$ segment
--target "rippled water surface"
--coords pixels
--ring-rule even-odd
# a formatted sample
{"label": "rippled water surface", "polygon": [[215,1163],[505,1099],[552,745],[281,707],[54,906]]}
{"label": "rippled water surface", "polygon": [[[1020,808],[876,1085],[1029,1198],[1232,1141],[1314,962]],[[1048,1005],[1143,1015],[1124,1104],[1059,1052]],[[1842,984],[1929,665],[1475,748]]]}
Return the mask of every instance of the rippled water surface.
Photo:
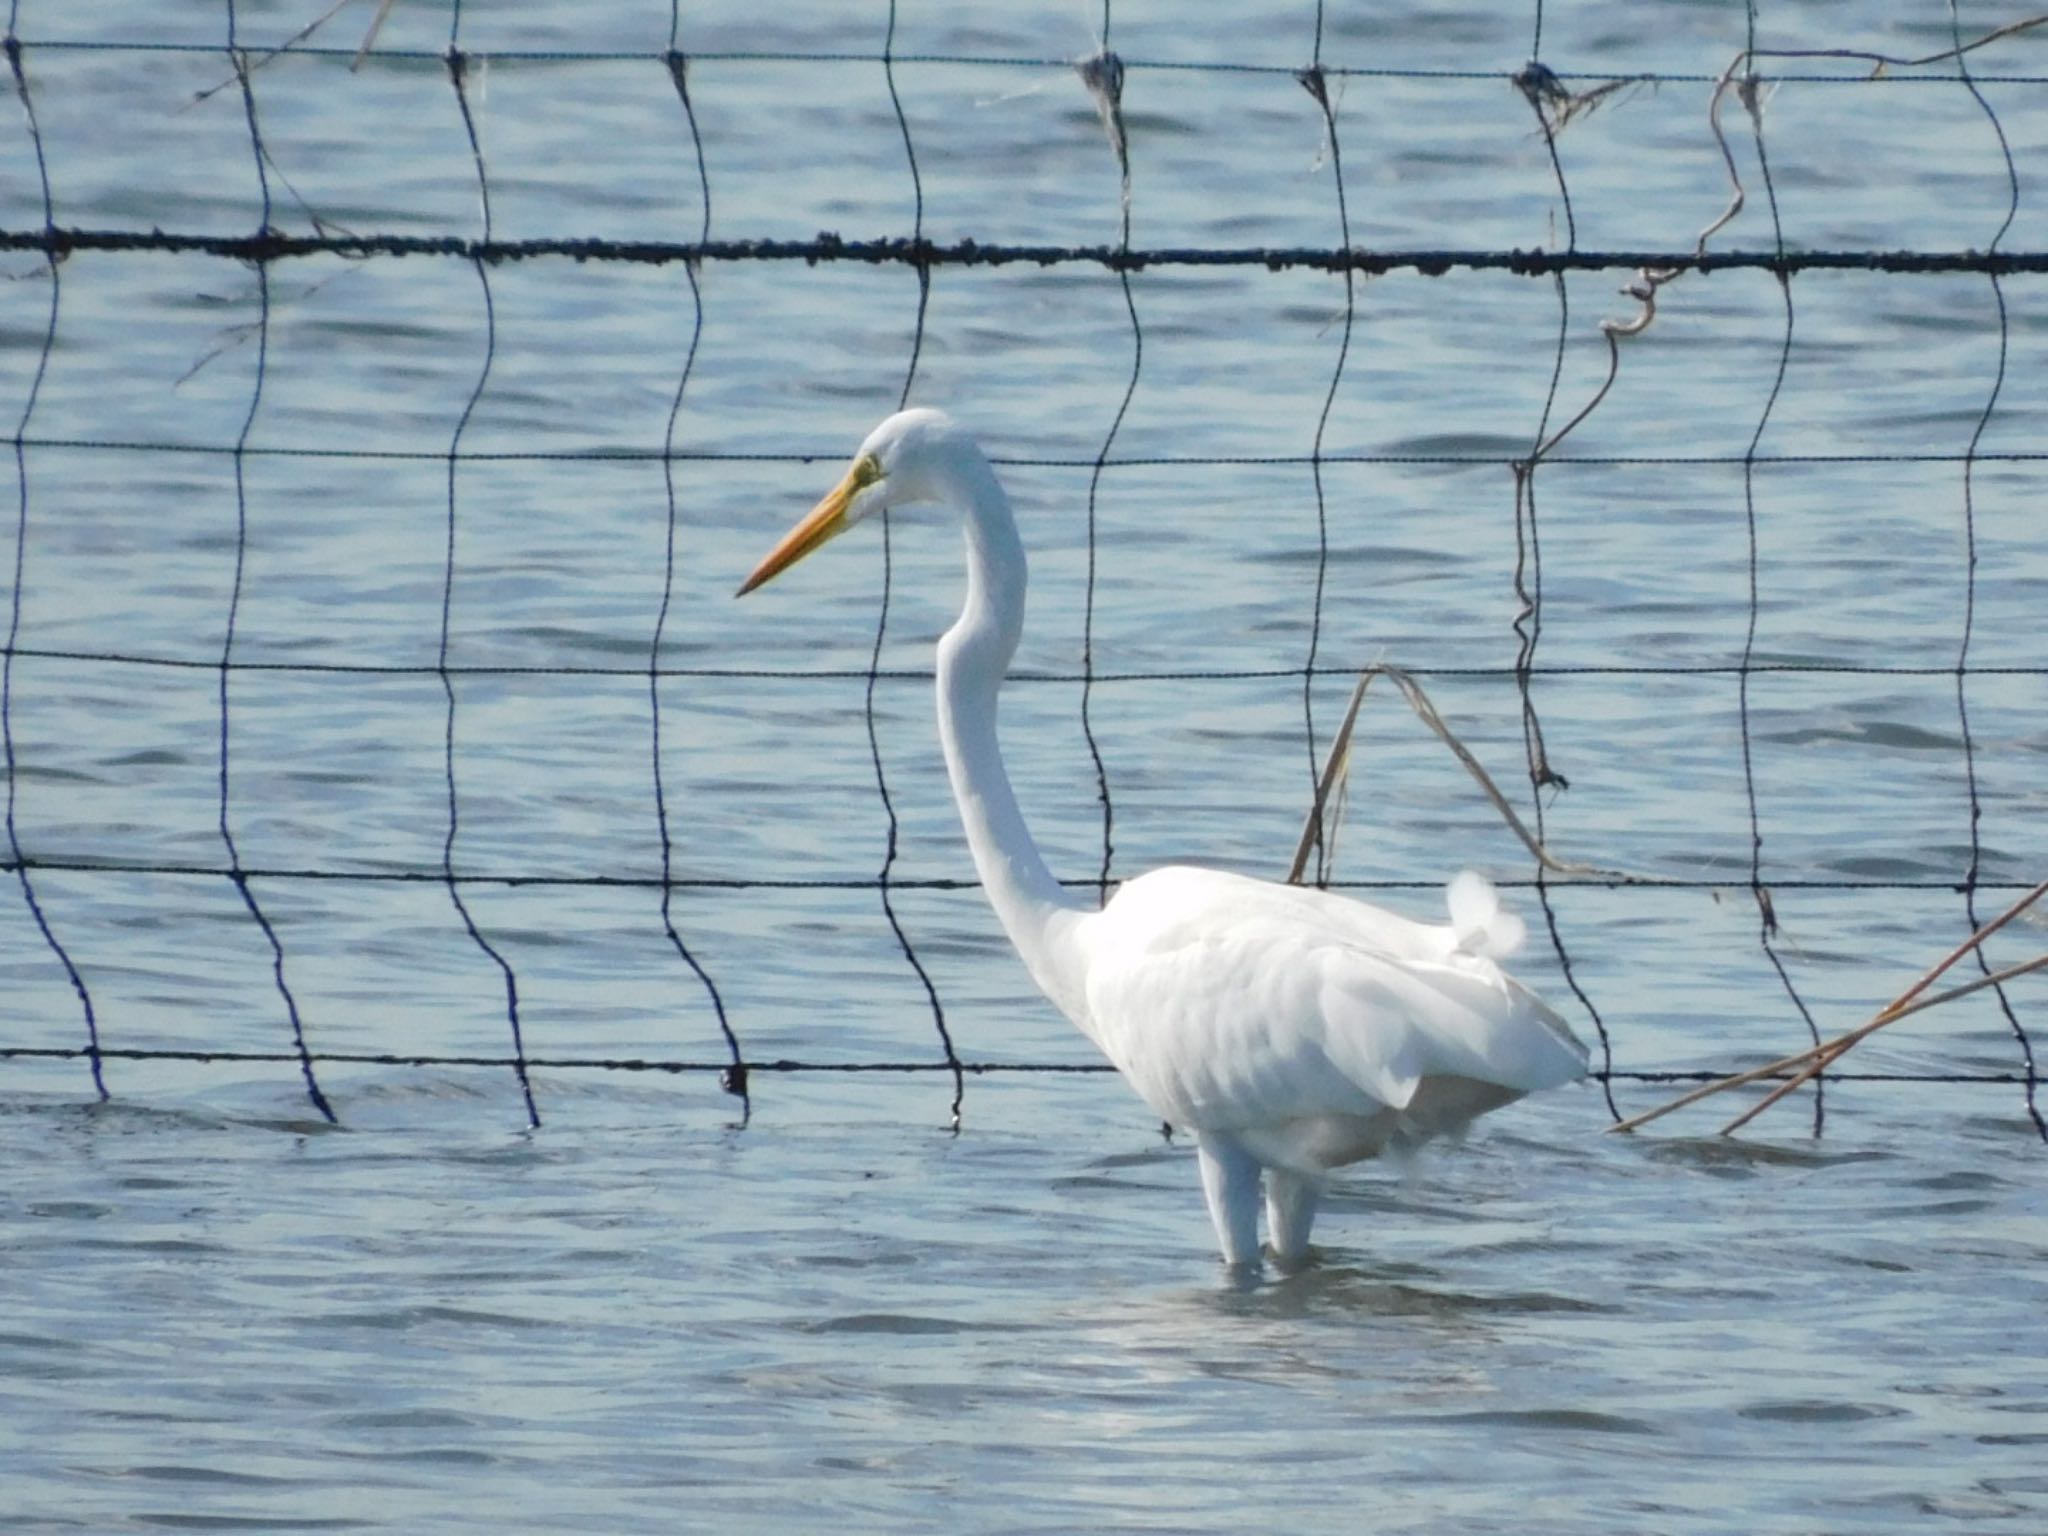
{"label": "rippled water surface", "polygon": [[[902,265],[303,255],[254,269],[201,252],[77,250],[54,270],[17,248],[0,282],[0,418],[21,441],[0,499],[14,638],[6,678],[13,848],[0,947],[0,1526],[10,1531],[1300,1530],[1799,1533],[2041,1528],[2048,1517],[2048,1155],[2025,1098],[2040,978],[1899,1024],[1843,1062],[1856,1073],[1724,1140],[1707,1109],[1627,1139],[1601,1133],[1685,1074],[1764,1061],[1858,1022],[2048,869],[2041,279],[1732,270],[1673,282],[1606,398],[1534,477],[1534,525],[1507,466],[1595,395],[1626,270],[1380,276],[1164,264],[1119,281],[1098,264],[935,267],[927,299]],[[506,240],[881,237],[1098,245],[1120,236],[1117,160],[1071,60],[1102,41],[1097,9],[887,5],[684,8],[689,115],[668,68],[669,7],[463,4],[464,94],[448,83],[449,9],[402,3],[358,71],[359,6],[238,81],[223,46],[285,41],[326,7],[24,4],[17,89],[0,135],[0,227],[225,233],[286,233],[478,237]],[[884,543],[868,529],[743,605],[730,589],[905,387],[980,426],[1017,499],[1034,562],[1033,612],[1003,721],[1018,791],[1057,872],[1079,882],[1183,857],[1278,873],[1356,666],[1402,663],[1530,816],[1525,700],[1555,772],[1542,826],[1561,853],[1659,883],[1534,885],[1529,855],[1389,692],[1367,707],[1335,874],[1424,916],[1460,865],[1494,874],[1537,935],[1517,967],[1573,1020],[1609,1077],[1498,1113],[1461,1146],[1339,1180],[1308,1273],[1233,1284],[1217,1265],[1190,1150],[1104,1074],[1083,1042],[1034,995],[972,885],[930,727],[930,645],[958,599],[957,540],[932,517],[898,517]],[[1534,9],[1328,6],[1319,45],[1330,76],[1337,135],[1293,75],[1319,47],[1314,5],[1265,5],[1193,26],[1178,7],[1113,3],[1138,247],[1367,246],[1687,251],[1730,194],[1706,99],[1747,35],[1741,6],[1667,3]],[[1810,60],[1766,98],[1769,194],[1740,105],[1722,113],[1750,199],[1716,249],[2042,249],[2040,41],[2025,33],[1970,54],[1979,90],[1933,69]],[[1925,56],[1953,43],[1944,13],[1760,6],[1758,45]],[[1650,72],[1547,142],[1507,76],[1533,52],[1575,84]],[[719,1089],[721,1014],[753,1070],[751,1113]],[[957,1135],[933,996],[970,1073]],[[540,1126],[510,1065],[509,972]],[[299,1069],[293,1011],[339,1124],[322,1119]],[[1999,965],[2039,952],[2044,928],[2021,922],[1993,946]],[[108,1058],[96,1097],[81,990]]]}
{"label": "rippled water surface", "polygon": [[1924,1529],[1931,1516],[2028,1530],[2048,1497],[2039,1371],[2044,1203],[2007,1127],[1929,1103],[1914,1123],[1861,1121],[1822,1144],[1593,1139],[1583,1104],[1540,1105],[1421,1170],[1348,1178],[1323,1219],[1319,1268],[1242,1289],[1223,1282],[1207,1245],[1190,1152],[1149,1142],[1115,1086],[985,1088],[960,1139],[917,1123],[922,1106],[896,1090],[863,1094],[857,1116],[823,1090],[778,1091],[745,1134],[724,1131],[658,1091],[552,1099],[555,1124],[532,1138],[422,1126],[476,1115],[468,1093],[417,1080],[401,1091],[354,1096],[351,1131],[161,1107],[7,1104],[0,1137],[36,1174],[11,1204],[6,1236],[15,1308],[0,1339],[14,1528],[503,1529],[1228,1527],[1256,1517],[1313,1528],[1772,1531]]}

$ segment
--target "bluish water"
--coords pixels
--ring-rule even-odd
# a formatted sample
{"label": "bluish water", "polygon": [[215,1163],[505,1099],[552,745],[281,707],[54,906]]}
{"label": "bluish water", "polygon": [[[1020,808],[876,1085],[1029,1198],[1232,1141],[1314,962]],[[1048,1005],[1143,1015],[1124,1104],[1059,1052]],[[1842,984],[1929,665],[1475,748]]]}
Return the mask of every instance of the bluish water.
{"label": "bluish water", "polygon": [[[1190,1155],[1107,1076],[971,1075],[956,1137],[947,1073],[755,1074],[751,1121],[715,1085],[727,1048],[706,988],[663,930],[647,664],[663,604],[669,416],[688,348],[660,704],[675,923],[750,1061],[938,1063],[932,1009],[873,888],[890,840],[867,733],[882,541],[855,538],[743,605],[729,591],[904,387],[973,421],[1004,464],[1034,556],[1033,616],[1003,713],[1012,773],[1056,870],[1092,878],[1104,839],[1078,674],[1111,793],[1115,877],[1176,857],[1281,872],[1308,794],[1301,668],[1315,648],[1318,744],[1368,661],[1410,667],[1527,814],[1511,458],[1592,395],[1624,273],[1527,277],[1397,273],[1354,286],[1321,273],[1155,267],[1132,279],[1143,362],[1098,484],[1137,348],[1116,278],[1092,266],[938,269],[923,319],[906,269],[737,262],[682,268],[554,261],[302,258],[256,273],[213,257],[81,251],[48,272],[17,252],[0,287],[0,417],[22,431],[20,625],[7,702],[32,886],[115,1051],[292,1052],[269,945],[229,878],[220,828],[220,662],[235,588],[229,822],[316,1054],[507,1057],[505,984],[437,881],[448,824],[442,601],[455,689],[458,870],[473,921],[514,972],[531,1056],[703,1063],[683,1074],[535,1068],[536,1132],[508,1066],[316,1063],[341,1128],[319,1119],[292,1061],[108,1060],[102,1105],[80,1059],[0,1058],[0,1509],[10,1529],[1241,1529],[1861,1532],[2040,1522],[2046,1154],[2015,1082],[1835,1082],[1821,1139],[1804,1100],[1724,1142],[1707,1111],[1619,1140],[1596,1086],[1507,1109],[1460,1148],[1341,1181],[1311,1273],[1237,1287],[1217,1267]],[[1521,968],[1625,1074],[1743,1065],[1810,1038],[1757,932],[1752,838],[1780,925],[1774,952],[1821,1030],[1855,1025],[1971,929],[1961,885],[1975,856],[1982,919],[2048,869],[2037,464],[2043,418],[2040,279],[1802,273],[1785,297],[1765,272],[1674,282],[1610,395],[1536,479],[1542,605],[1532,697],[1562,789],[1543,800],[1561,854],[1687,885],[1558,887]],[[1117,4],[1137,246],[1334,244],[1338,161],[1359,245],[1555,248],[1569,233],[1544,137],[1503,73],[1529,58],[1534,12],[1330,10],[1324,63],[1462,73],[1336,79],[1337,149],[1292,70],[1316,47],[1311,5],[1191,27],[1177,7]],[[1104,244],[1119,233],[1118,168],[1092,102],[1062,60],[1093,50],[1102,13],[900,6],[893,48],[916,185],[881,64],[887,7],[726,8],[682,18],[715,237],[898,236],[994,241]],[[690,127],[666,67],[668,8],[466,5],[460,34],[497,237],[695,238],[705,218]],[[264,206],[223,8],[23,5],[15,21],[59,226],[243,232]],[[276,227],[475,236],[482,210],[437,8],[401,4],[359,72],[353,10],[250,75]],[[930,728],[929,647],[958,597],[957,542],[937,519],[896,519],[872,719],[898,827],[892,905],[968,1060],[1086,1065],[1088,1047],[1036,997],[972,887]],[[1789,247],[1986,249],[2009,212],[1998,139],[1967,88],[1894,69],[1886,82],[1784,83],[1765,108],[1776,216]],[[1425,914],[1456,867],[1486,868],[1537,918],[1527,853],[1390,693],[1366,710],[1336,872]],[[1729,195],[1700,79],[1621,93],[1558,140],[1580,247],[1687,250]],[[1745,39],[1738,6],[1545,7],[1541,57],[1571,76],[1719,75]],[[1911,1079],[2022,1073],[2014,1027],[1990,995],[1897,1025],[1846,1063]],[[18,894],[0,903],[1,1046],[76,1051],[86,1028],[71,982]],[[1760,44],[1926,54],[1949,41],[1940,13],[1780,7],[1759,14]],[[1986,82],[2021,191],[2003,249],[2042,246],[2038,84]],[[0,226],[42,227],[41,178],[18,99],[0,142]],[[1773,244],[1754,146],[1734,105],[1723,111],[1752,198],[1716,249]],[[322,9],[237,7],[243,44],[281,42]],[[1985,76],[2039,73],[2025,36],[1970,55]],[[1321,490],[1307,461],[1341,353]],[[1993,948],[2003,964],[2042,947],[2024,923]],[[2037,979],[2009,1003],[2040,1038]],[[1624,1112],[1665,1089],[1619,1077]]]}

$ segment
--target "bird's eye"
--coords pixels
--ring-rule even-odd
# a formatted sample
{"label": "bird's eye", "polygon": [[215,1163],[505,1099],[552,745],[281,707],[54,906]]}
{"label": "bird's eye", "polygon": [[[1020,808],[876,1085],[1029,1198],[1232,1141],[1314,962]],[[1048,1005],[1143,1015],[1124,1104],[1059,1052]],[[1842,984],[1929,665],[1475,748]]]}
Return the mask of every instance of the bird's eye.
{"label": "bird's eye", "polygon": [[883,471],[878,459],[872,454],[862,454],[853,464],[850,474],[850,480],[855,491],[861,490],[883,479]]}

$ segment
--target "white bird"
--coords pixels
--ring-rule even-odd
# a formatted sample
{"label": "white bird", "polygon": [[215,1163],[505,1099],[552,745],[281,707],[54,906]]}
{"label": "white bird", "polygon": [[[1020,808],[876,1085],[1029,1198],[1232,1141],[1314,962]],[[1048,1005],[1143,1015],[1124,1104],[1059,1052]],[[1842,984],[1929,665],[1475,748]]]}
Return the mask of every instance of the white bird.
{"label": "white bird", "polygon": [[1022,632],[1027,566],[1010,503],[977,443],[940,411],[916,408],[889,417],[866,439],[841,481],[773,548],[738,590],[749,593],[851,526],[893,504],[940,501],[964,512],[968,579],[964,610],[937,646],[937,715],[945,762],[974,863],[990,904],[1036,984],[1101,1050],[1159,1118],[1196,1132],[1202,1184],[1226,1264],[1257,1266],[1261,1174],[1271,1250],[1283,1269],[1304,1265],[1317,1202],[1329,1170],[1460,1128],[1483,1111],[1584,1075],[1587,1053],[1560,1017],[1496,963],[1520,943],[1524,931],[1483,878],[1467,871],[1448,885],[1449,924],[1424,924],[1334,893],[1197,867],[1166,866],[1125,882],[1099,911],[1072,896],[1049,871],[1024,822],[998,751],[997,694]]}

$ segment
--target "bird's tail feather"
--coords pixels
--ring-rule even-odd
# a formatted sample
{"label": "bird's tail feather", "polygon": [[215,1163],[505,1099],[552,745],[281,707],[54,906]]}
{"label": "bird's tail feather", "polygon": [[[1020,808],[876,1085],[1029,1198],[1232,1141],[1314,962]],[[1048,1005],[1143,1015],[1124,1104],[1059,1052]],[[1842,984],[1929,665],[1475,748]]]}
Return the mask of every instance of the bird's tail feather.
{"label": "bird's tail feather", "polygon": [[1520,917],[1504,908],[1492,883],[1482,875],[1466,869],[1452,879],[1446,889],[1446,901],[1458,951],[1499,960],[1518,952],[1527,937],[1526,925]]}

